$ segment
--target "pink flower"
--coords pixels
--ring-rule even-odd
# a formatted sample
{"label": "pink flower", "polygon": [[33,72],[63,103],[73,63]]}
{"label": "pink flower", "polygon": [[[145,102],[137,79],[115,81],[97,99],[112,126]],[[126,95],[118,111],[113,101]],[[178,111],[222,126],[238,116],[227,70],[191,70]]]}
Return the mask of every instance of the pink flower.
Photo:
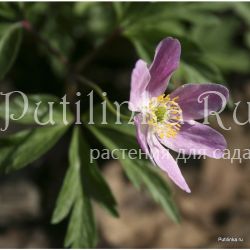
{"label": "pink flower", "polygon": [[[226,141],[222,135],[210,127],[197,122],[195,120],[204,118],[204,102],[199,101],[198,97],[204,94],[208,97],[208,105],[206,111],[208,115],[212,111],[216,111],[224,105],[221,95],[228,99],[229,93],[227,88],[218,84],[186,84],[177,89],[169,95],[163,95],[166,89],[170,78],[173,72],[178,68],[180,59],[181,47],[178,39],[166,38],[157,46],[153,62],[149,67],[143,60],[138,60],[132,73],[129,109],[139,113],[134,117],[137,133],[137,140],[141,147],[150,158],[153,163],[158,166],[167,173],[174,183],[187,192],[191,192],[176,162],[169,152],[165,147],[175,151],[187,154],[201,154],[215,158],[221,158],[226,147]],[[206,94],[209,90],[210,94]],[[212,94],[211,92],[219,94]]]}

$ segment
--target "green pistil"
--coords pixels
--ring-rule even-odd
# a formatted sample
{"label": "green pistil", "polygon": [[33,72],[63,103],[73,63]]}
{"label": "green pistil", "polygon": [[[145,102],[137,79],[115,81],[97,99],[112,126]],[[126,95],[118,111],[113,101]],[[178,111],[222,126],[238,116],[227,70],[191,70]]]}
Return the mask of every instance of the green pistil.
{"label": "green pistil", "polygon": [[161,122],[165,119],[164,118],[166,111],[166,107],[160,106],[156,109],[155,114],[157,118],[157,122]]}

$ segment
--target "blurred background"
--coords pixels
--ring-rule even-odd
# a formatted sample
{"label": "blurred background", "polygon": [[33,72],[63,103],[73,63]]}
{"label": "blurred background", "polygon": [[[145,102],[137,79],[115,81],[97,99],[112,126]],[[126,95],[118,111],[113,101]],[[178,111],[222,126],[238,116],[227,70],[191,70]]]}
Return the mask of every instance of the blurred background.
{"label": "blurred background", "polygon": [[[37,36],[44,38],[50,45],[61,53],[82,74],[96,83],[108,94],[110,100],[121,102],[129,98],[131,72],[137,59],[142,58],[148,62],[152,60],[155,47],[162,38],[169,36],[177,37],[182,45],[181,66],[172,78],[170,88],[174,89],[185,83],[198,83],[211,82],[224,84],[230,89],[231,101],[221,117],[225,125],[232,126],[232,130],[220,131],[225,137],[230,150],[239,149],[243,150],[250,147],[249,124],[241,127],[234,123],[232,115],[235,102],[242,101],[238,114],[240,122],[246,121],[250,115],[246,103],[250,97],[250,3],[235,2],[205,3],[154,3],[108,2],[104,3],[90,2],[64,3],[8,3],[0,2],[0,40],[4,24],[29,20],[34,32],[23,31],[21,40],[12,67],[0,82],[0,90],[4,92],[19,90],[28,94],[37,93],[47,93],[62,97],[65,93],[72,94],[76,88],[68,74],[71,68],[60,61]],[[125,177],[118,161],[100,161],[99,165],[117,200],[120,213],[120,219],[113,218],[95,206],[96,219],[100,236],[98,247],[105,248],[250,248],[250,168],[249,159],[238,160],[190,159],[186,164],[182,163],[182,171],[192,190],[192,194],[186,194],[170,183],[174,198],[182,216],[182,224],[176,224],[170,220],[159,205],[155,203],[144,189],[136,190]],[[50,223],[57,196],[61,186],[68,164],[68,149],[70,137],[69,131],[52,149],[38,160],[19,171],[0,175],[0,248],[62,248],[68,220],[56,225]],[[229,237],[242,238],[243,242],[218,242],[218,237]],[[88,110],[88,98],[82,98],[82,111]],[[101,148],[96,139],[87,134],[94,146]],[[13,125],[8,132],[16,131],[19,126]],[[216,122],[211,120],[214,128],[220,130]],[[82,96],[86,95],[89,90],[82,89]],[[100,99],[95,98],[95,103],[101,103]]]}

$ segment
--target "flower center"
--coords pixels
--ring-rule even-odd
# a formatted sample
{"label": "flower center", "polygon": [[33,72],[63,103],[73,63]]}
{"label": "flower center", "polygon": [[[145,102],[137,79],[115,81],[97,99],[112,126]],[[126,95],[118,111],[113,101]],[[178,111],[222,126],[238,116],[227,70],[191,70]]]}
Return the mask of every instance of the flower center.
{"label": "flower center", "polygon": [[168,94],[166,97],[165,95],[159,95],[161,96],[151,98],[148,105],[146,113],[147,122],[150,127],[155,131],[162,140],[164,137],[169,138],[175,137],[178,133],[180,129],[182,121],[182,111],[180,107],[177,102],[178,98],[178,97],[171,99]]}
{"label": "flower center", "polygon": [[157,107],[155,113],[157,120],[157,122],[162,122],[164,119],[166,112],[166,108],[162,106],[158,106],[160,107]]}

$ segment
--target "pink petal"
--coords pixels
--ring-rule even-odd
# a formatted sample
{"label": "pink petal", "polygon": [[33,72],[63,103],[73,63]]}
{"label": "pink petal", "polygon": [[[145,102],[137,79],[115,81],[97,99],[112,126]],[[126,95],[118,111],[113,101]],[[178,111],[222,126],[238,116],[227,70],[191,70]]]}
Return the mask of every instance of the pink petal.
{"label": "pink petal", "polygon": [[147,89],[149,92],[151,96],[158,96],[164,93],[167,87],[168,83],[169,80],[173,72],[178,68],[180,59],[181,50],[181,46],[178,40],[176,39],[170,38],[166,38],[161,41],[157,47],[154,58],[153,62],[150,67],[150,71],[151,79],[149,84],[148,85]]}
{"label": "pink petal", "polygon": [[145,93],[146,88],[150,80],[150,74],[146,64],[147,63],[142,60],[138,60],[132,73],[131,82],[130,98],[129,105],[129,109],[132,111],[139,111],[140,109],[143,96]]}
{"label": "pink petal", "polygon": [[162,146],[158,140],[155,135],[151,134],[148,137],[148,144],[151,151],[152,156],[156,164],[164,171],[165,171],[175,184],[185,191],[189,193],[191,192],[176,162],[172,156],[170,155],[169,151]]}
{"label": "pink petal", "polygon": [[[181,108],[183,112],[183,120],[192,120],[201,119],[209,115],[211,111],[217,111],[222,108],[224,108],[229,97],[229,92],[227,88],[223,86],[218,84],[214,84],[210,83],[211,84],[186,84],[182,86],[177,89],[171,94],[171,98],[178,96],[179,98],[177,101]],[[204,104],[205,97],[208,97],[208,104],[206,110]],[[205,92],[208,92],[206,95]],[[209,92],[211,91],[214,93]],[[224,101],[223,99],[224,96]]]}
{"label": "pink petal", "polygon": [[206,155],[213,158],[221,158],[223,155],[223,151],[227,145],[225,140],[223,136],[217,131],[210,127],[194,121],[189,122],[185,122],[182,126],[180,132],[173,138],[160,139],[161,143],[167,147],[177,152],[189,155]]}
{"label": "pink petal", "polygon": [[134,117],[134,121],[136,128],[136,132],[137,140],[139,144],[143,151],[149,155],[150,155],[148,147],[147,140],[148,126],[144,124],[142,124],[142,116],[143,115],[139,114]]}

